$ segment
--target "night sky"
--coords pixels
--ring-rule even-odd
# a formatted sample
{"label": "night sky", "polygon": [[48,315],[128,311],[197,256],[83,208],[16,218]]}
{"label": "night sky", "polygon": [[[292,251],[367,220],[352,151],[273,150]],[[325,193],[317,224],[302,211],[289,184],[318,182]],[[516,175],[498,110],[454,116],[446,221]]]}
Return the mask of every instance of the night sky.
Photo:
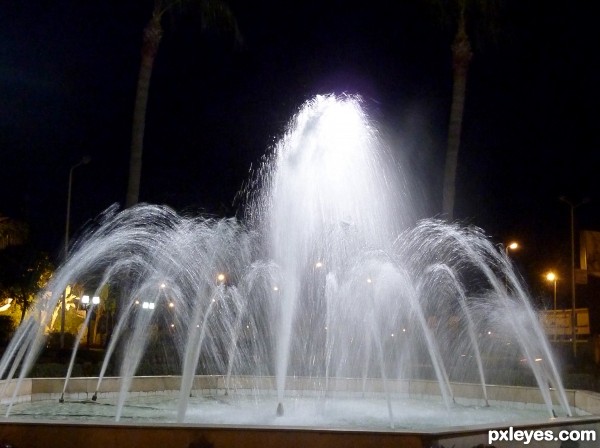
{"label": "night sky", "polygon": [[[423,0],[373,1],[351,6],[346,1],[295,2],[229,1],[244,39],[237,47],[229,36],[202,29],[197,17],[167,18],[150,88],[140,200],[169,205],[181,211],[233,216],[242,206],[233,200],[251,170],[282,134],[289,119],[305,101],[320,93],[359,93],[370,116],[376,120],[408,178],[415,207],[415,219],[436,216],[441,209],[441,187],[452,82],[450,45],[454,30],[440,23],[434,10]],[[493,38],[473,27],[474,52],[468,81],[462,145],[460,149],[456,217],[461,223],[481,226],[497,244],[516,238],[523,246],[513,257],[535,294],[550,294],[540,275],[549,268],[569,268],[569,209],[557,199],[564,194],[576,202],[587,196],[593,201],[577,210],[578,228],[600,230],[599,160],[600,86],[600,33],[592,3],[581,1],[544,2],[500,1]],[[62,245],[69,168],[88,154],[93,162],[75,169],[72,203],[72,227],[75,232],[113,203],[123,204],[126,190],[132,111],[138,70],[142,30],[151,13],[151,1],[8,1],[0,7],[0,213],[29,222],[35,244],[59,257]],[[558,286],[566,301],[567,283]]]}

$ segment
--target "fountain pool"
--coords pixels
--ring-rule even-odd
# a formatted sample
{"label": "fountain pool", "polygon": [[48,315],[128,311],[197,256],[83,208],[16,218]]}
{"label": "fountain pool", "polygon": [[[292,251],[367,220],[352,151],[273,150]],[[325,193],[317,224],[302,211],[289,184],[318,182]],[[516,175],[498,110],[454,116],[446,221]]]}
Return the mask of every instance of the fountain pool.
{"label": "fountain pool", "polygon": [[[184,424],[295,427],[314,427],[340,429],[375,430],[389,430],[390,425],[386,397],[380,395],[376,397],[341,397],[317,400],[312,397],[286,397],[286,414],[278,417],[273,411],[272,400],[258,399],[253,395],[217,395],[195,396],[190,398]],[[437,399],[420,399],[400,397],[394,399],[395,416],[394,425],[398,430],[413,431],[469,426],[520,422],[534,424],[547,419],[546,410],[534,405],[527,407],[512,403],[504,403],[489,407],[456,403],[451,408],[451,412]],[[110,422],[114,420],[118,402],[116,398],[105,398],[99,401],[73,399],[65,401],[63,406],[56,406],[56,399],[44,400],[15,404],[11,412],[11,417],[16,420],[33,420],[37,419]],[[124,406],[121,419],[125,423],[177,423],[177,395],[139,395],[131,397]]]}
{"label": "fountain pool", "polygon": [[[434,381],[390,381],[395,418],[393,431],[390,426],[386,396],[380,379],[368,379],[363,390],[363,380],[336,378],[325,397],[319,384],[324,378],[287,378],[289,388],[285,397],[286,413],[278,417],[271,406],[277,399],[274,377],[229,377],[229,388],[225,388],[226,378],[221,376],[197,376],[189,399],[185,422],[177,422],[179,377],[135,377],[127,403],[122,407],[120,423],[113,422],[117,408],[120,378],[106,378],[95,402],[91,398],[97,378],[72,378],[64,402],[57,406],[63,383],[61,379],[28,379],[21,383],[21,398],[13,404],[10,418],[0,422],[0,440],[8,440],[20,447],[38,446],[39,440],[60,437],[60,446],[75,447],[85,443],[93,447],[113,446],[124,447],[133,445],[186,447],[249,446],[400,446],[429,447],[449,446],[469,448],[487,443],[488,429],[504,430],[508,427],[556,431],[600,430],[600,420],[577,406],[596,412],[600,409],[600,396],[590,392],[566,391],[574,417],[549,418],[538,389],[510,386],[489,386],[489,406],[482,405],[479,389],[475,384],[452,384],[457,395],[449,410],[435,393],[438,388]],[[586,441],[578,446],[594,447],[596,442]],[[513,446],[499,442],[493,446]],[[504,401],[517,398],[519,402]]]}

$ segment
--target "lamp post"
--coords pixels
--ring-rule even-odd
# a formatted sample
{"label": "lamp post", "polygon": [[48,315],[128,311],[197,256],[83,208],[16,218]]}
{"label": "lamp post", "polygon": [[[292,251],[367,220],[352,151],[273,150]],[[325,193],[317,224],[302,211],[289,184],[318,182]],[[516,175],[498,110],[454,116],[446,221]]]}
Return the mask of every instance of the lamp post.
{"label": "lamp post", "polygon": [[83,307],[86,311],[86,317],[88,329],[87,334],[87,340],[86,342],[88,350],[90,346],[91,319],[91,317],[88,317],[88,313],[91,313],[96,306],[100,303],[100,296],[93,296],[90,305],[90,297],[87,295],[83,295],[81,299],[81,304],[82,302]]}
{"label": "lamp post", "polygon": [[554,332],[554,339],[556,340],[557,336],[556,332],[556,328],[557,298],[557,277],[555,273],[551,271],[546,274],[546,280],[550,282],[553,282],[553,326],[555,331]]}
{"label": "lamp post", "polygon": [[[92,159],[88,156],[84,156],[80,161],[71,167],[69,171],[66,214],[65,235],[65,258],[67,257],[69,245],[70,209],[71,204],[72,182],[74,169],[82,165],[89,163]],[[64,332],[66,313],[66,291],[64,291],[61,303],[61,314],[60,337],[60,348],[64,349]]]}
{"label": "lamp post", "polygon": [[576,204],[575,204],[563,195],[558,199],[570,206],[570,234],[571,256],[571,318],[572,351],[575,359],[577,355],[577,343],[576,339],[577,335],[576,326],[577,326],[576,305],[575,267],[575,251],[574,212],[576,208],[589,202],[587,198]]}
{"label": "lamp post", "polygon": [[[509,251],[511,250],[515,250],[519,248],[519,244],[515,241],[512,241],[505,246],[505,252],[507,260],[509,257]],[[505,272],[505,289],[508,295],[508,272]]]}

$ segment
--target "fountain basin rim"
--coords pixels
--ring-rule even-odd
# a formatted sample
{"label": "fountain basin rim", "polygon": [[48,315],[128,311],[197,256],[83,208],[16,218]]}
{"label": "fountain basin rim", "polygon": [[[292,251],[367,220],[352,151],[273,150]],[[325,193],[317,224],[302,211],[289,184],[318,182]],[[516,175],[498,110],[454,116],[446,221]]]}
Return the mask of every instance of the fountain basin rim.
{"label": "fountain basin rim", "polygon": [[550,418],[546,421],[514,422],[507,421],[489,424],[425,428],[417,430],[409,429],[389,429],[349,428],[283,425],[278,426],[242,424],[238,425],[232,424],[217,424],[133,421],[84,421],[64,419],[60,420],[44,419],[24,419],[14,420],[4,417],[0,417],[0,427],[7,424],[24,426],[49,425],[68,427],[75,426],[109,428],[152,428],[156,427],[176,429],[191,428],[228,431],[233,430],[256,431],[273,431],[327,433],[351,433],[425,435],[449,437],[492,430],[504,430],[508,428],[533,430],[538,429],[569,426],[580,424],[600,424],[600,416],[578,416],[576,417],[564,417]]}
{"label": "fountain basin rim", "polygon": [[[286,381],[286,390],[292,396],[348,396],[363,394],[367,396],[381,396],[387,389],[393,396],[397,395],[412,398],[427,398],[441,396],[438,382],[429,380],[403,379],[387,380],[387,384],[380,378],[368,378],[363,383],[363,379],[347,378],[295,377],[288,377]],[[221,395],[228,391],[239,393],[258,391],[272,392],[276,389],[274,376],[233,376],[228,379],[222,375],[197,375],[193,380],[192,391],[204,395]],[[5,404],[16,398],[15,402],[36,401],[57,398],[61,395],[64,385],[64,378],[26,378],[20,381],[14,379],[10,381],[0,380],[1,402]],[[105,377],[97,391],[98,377],[75,377],[70,379],[65,391],[65,399],[70,400],[89,400],[94,393],[98,391],[98,397],[114,395],[120,393],[121,377]],[[543,404],[543,400],[538,388],[523,386],[495,385],[486,385],[489,402]],[[132,379],[130,394],[143,393],[178,393],[181,383],[181,376],[169,375],[165,376],[137,376]],[[600,415],[600,394],[588,391],[571,389],[565,392],[570,406],[594,415]],[[483,403],[481,385],[474,383],[451,383],[455,398],[470,400],[472,404]],[[551,394],[555,395],[557,391],[551,390]],[[18,384],[19,390],[14,392]],[[327,384],[327,392],[323,391]]]}
{"label": "fountain basin rim", "polygon": [[[471,447],[487,442],[488,432],[497,426],[455,428],[441,431],[382,431],[378,430],[364,431],[346,428],[342,430],[314,428],[257,427],[212,425],[162,424],[138,423],[134,425],[127,423],[90,423],[63,421],[0,421],[0,438],[20,448],[38,447],[39,440],[60,440],[61,448],[76,448],[82,446],[90,448],[102,448],[109,446],[116,448],[128,448],[132,446],[168,446],[172,448],[189,448],[193,446],[213,446],[217,448],[225,448],[243,445],[247,448],[265,448],[284,446],[291,448],[309,446],[316,448],[339,446],[394,448],[401,446],[405,448],[426,448],[438,443],[459,448]],[[567,427],[580,429],[594,427],[600,430],[600,416],[579,418],[561,418],[539,424],[515,425],[515,429],[553,429],[557,431]],[[508,425],[499,428],[507,430]]]}
{"label": "fountain basin rim", "polygon": [[[483,425],[398,429],[301,426],[280,426],[157,422],[127,420],[81,421],[72,419],[54,420],[44,418],[32,420],[22,419],[0,418],[0,438],[20,448],[35,447],[37,441],[54,437],[70,441],[66,444],[61,443],[62,448],[73,448],[85,445],[89,448],[102,448],[106,446],[129,448],[133,440],[146,446],[169,446],[173,448],[188,448],[198,440],[208,440],[217,448],[243,445],[249,448],[284,446],[290,448],[304,446],[319,447],[339,446],[372,447],[375,439],[377,446],[384,448],[401,446],[409,448],[431,447],[433,441],[444,440],[452,442],[444,445],[460,447],[456,440],[469,440],[467,448],[485,442],[489,430],[513,428],[540,429],[557,429],[580,427],[588,428],[592,425],[600,430],[600,394],[586,391],[570,390],[567,395],[574,406],[595,415],[588,416],[549,418],[547,420],[491,423]],[[62,378],[28,378],[23,380],[18,395],[21,402],[43,399],[56,399],[57,403],[64,383]],[[158,377],[136,377],[131,386],[157,391],[157,385],[169,387],[171,393],[175,393],[181,379],[178,375]],[[89,398],[94,393],[98,378],[71,378],[67,391],[79,390],[74,400],[81,401]],[[489,386],[488,390],[508,393],[514,397],[539,396],[539,390],[522,386]],[[395,383],[414,391],[431,392],[437,387],[435,381],[411,380]],[[224,393],[225,376],[196,376],[197,384],[221,386],[220,391]],[[466,394],[481,394],[481,386],[477,384],[452,383],[455,389]],[[274,377],[232,377],[230,385],[253,381],[274,384]],[[363,380],[334,378],[328,383],[334,390],[358,384]],[[319,384],[320,378],[288,378],[289,384]],[[16,379],[7,384],[0,380],[0,388],[5,387],[4,403],[16,385]],[[120,377],[105,378],[105,385],[119,391]],[[381,379],[370,379],[370,386],[375,389],[381,385]],[[471,444],[472,438],[479,438],[480,442]],[[277,403],[273,399],[273,413]]]}

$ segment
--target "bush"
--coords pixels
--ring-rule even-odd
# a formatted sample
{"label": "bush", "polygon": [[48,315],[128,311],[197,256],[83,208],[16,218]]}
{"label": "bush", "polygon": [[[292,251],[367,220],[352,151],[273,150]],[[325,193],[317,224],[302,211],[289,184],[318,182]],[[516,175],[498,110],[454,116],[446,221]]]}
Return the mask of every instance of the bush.
{"label": "bush", "polygon": [[[53,331],[48,334],[46,342],[46,348],[56,349],[60,348],[60,338],[61,334],[60,331]],[[69,350],[73,348],[75,343],[76,336],[72,333],[64,332],[64,348]]]}
{"label": "bush", "polygon": [[[33,367],[27,376],[34,378],[64,378],[67,372],[68,366],[67,364],[59,363],[41,363],[33,366]],[[80,365],[74,365],[72,376],[81,376],[81,370],[82,370]]]}
{"label": "bush", "polygon": [[0,345],[3,346],[7,345],[10,340],[15,329],[15,324],[11,316],[7,315],[0,315]]}

